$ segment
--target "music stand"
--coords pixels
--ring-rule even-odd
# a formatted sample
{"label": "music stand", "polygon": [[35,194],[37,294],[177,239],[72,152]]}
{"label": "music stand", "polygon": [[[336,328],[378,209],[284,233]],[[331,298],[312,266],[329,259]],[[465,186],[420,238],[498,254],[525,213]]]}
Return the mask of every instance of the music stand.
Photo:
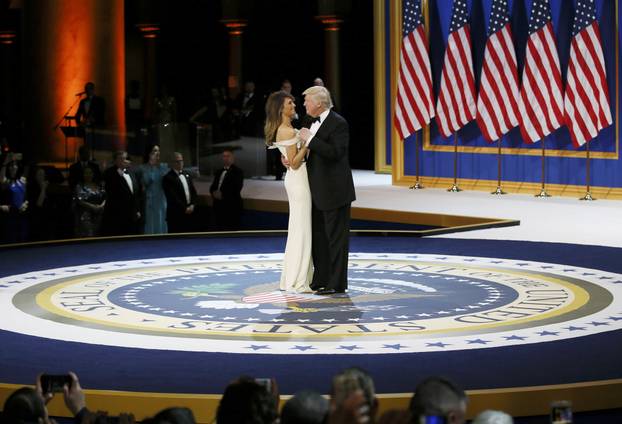
{"label": "music stand", "polygon": [[68,154],[68,138],[83,138],[83,128],[71,125],[71,123],[75,121],[75,116],[64,116],[65,124],[66,125],[60,126],[60,128],[65,138],[65,165],[66,169],[69,169]]}
{"label": "music stand", "polygon": [[73,127],[71,123],[76,122],[76,116],[70,116],[69,113],[80,100],[83,93],[76,94],[76,98],[62,116],[53,128],[54,131],[60,128],[63,133],[65,137],[65,161],[66,171],[69,167],[68,160],[68,137],[80,137],[78,127]]}

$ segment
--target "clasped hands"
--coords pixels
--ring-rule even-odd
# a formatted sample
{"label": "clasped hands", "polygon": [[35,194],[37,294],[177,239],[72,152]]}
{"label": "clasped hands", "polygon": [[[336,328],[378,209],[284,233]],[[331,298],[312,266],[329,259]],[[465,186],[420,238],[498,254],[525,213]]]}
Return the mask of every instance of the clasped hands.
{"label": "clasped hands", "polygon": [[[301,128],[298,133],[298,137],[302,140],[307,148],[309,148],[309,142],[313,136],[313,133],[307,128]],[[289,161],[285,155],[281,155],[281,163],[282,163],[284,167],[288,168],[291,166],[290,165]]]}

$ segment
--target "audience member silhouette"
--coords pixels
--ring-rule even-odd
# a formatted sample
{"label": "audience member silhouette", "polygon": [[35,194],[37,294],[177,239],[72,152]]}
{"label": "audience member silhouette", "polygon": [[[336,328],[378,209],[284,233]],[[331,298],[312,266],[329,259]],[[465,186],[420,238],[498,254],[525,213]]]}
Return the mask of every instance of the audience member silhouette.
{"label": "audience member silhouette", "polygon": [[240,224],[243,207],[241,192],[243,185],[243,170],[235,165],[235,157],[233,151],[229,149],[225,149],[222,154],[223,167],[215,172],[214,179],[210,187],[210,193],[213,199],[214,223],[216,229],[232,231],[240,229]]}
{"label": "audience member silhouette", "polygon": [[92,179],[98,184],[101,180],[101,171],[98,163],[90,159],[90,151],[87,146],[83,145],[78,150],[78,161],[70,166],[68,180],[72,193],[75,189],[76,185],[84,183],[83,174],[85,169],[88,168],[92,171]]}
{"label": "audience member silhouette", "polygon": [[104,181],[107,199],[105,204],[102,227],[102,233],[107,236],[124,235],[131,235],[140,233],[140,220],[142,215],[140,211],[141,193],[141,187],[134,173],[128,168],[129,164],[126,151],[116,151],[113,157],[115,163],[104,172]]}
{"label": "audience member silhouette", "polygon": [[74,192],[74,233],[76,237],[93,237],[99,235],[106,200],[106,196],[105,192],[99,183],[95,181],[93,171],[89,168],[85,168],[83,176],[83,182],[77,185]]}
{"label": "audience member silhouette", "polygon": [[2,213],[3,241],[9,243],[23,242],[27,241],[28,235],[28,221],[27,212],[29,208],[29,203],[27,199],[26,180],[22,175],[23,171],[21,164],[21,154],[15,153],[11,153],[6,155],[0,170],[0,212]]}
{"label": "audience member silhouette", "polygon": [[154,424],[195,424],[195,420],[193,412],[190,409],[182,407],[171,407],[163,410],[157,413],[150,421]]}
{"label": "audience member silhouette", "polygon": [[27,187],[27,196],[29,208],[28,214],[29,216],[29,239],[32,241],[51,240],[54,236],[53,227],[56,223],[54,219],[54,215],[53,204],[48,191],[50,184],[44,168],[39,166],[35,166],[30,169]]}
{"label": "audience member silhouette", "polygon": [[227,386],[224,392],[218,407],[216,421],[219,424],[272,424],[278,422],[278,417],[276,403],[272,395],[266,388],[248,377],[242,377]]}
{"label": "audience member silhouette", "polygon": [[280,424],[323,424],[329,411],[329,402],[319,393],[305,390],[297,393],[285,403],[281,411]]}
{"label": "audience member silhouette", "polygon": [[454,383],[447,379],[439,377],[430,377],[421,382],[415,389],[415,393],[410,402],[409,408],[416,423],[426,416],[435,416],[444,417],[446,424],[461,424],[466,422],[466,393]]}
{"label": "audience member silhouette", "polygon": [[344,408],[349,398],[356,392],[360,392],[363,396],[364,402],[360,409],[359,413],[366,418],[366,422],[373,423],[378,409],[378,401],[375,394],[375,390],[373,380],[364,370],[355,367],[349,368],[339,373],[333,377],[331,392],[331,410],[336,411]]}
{"label": "audience member silhouette", "polygon": [[87,82],[84,88],[84,94],[87,96],[81,100],[77,111],[75,117],[77,123],[84,131],[85,144],[91,149],[100,149],[103,147],[96,129],[104,128],[105,122],[105,112],[106,106],[104,98],[100,97],[95,94],[95,84],[92,82]]}
{"label": "audience member silhouette", "polygon": [[175,152],[170,165],[171,170],[163,177],[162,184],[166,196],[167,206],[166,216],[168,227],[169,233],[180,233],[194,231],[194,220],[197,194],[191,175],[184,170],[184,162],[182,153]]}
{"label": "audience member silhouette", "polygon": [[263,100],[260,95],[255,92],[255,83],[252,81],[246,81],[244,88],[244,92],[238,95],[236,103],[236,108],[239,112],[239,116],[240,134],[244,136],[255,137],[262,137],[263,113]]}

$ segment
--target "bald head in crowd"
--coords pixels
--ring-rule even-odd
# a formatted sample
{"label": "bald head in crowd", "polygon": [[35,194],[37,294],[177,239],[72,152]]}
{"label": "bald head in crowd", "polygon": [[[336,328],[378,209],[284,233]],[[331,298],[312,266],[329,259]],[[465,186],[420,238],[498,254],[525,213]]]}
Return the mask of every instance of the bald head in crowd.
{"label": "bald head in crowd", "polygon": [[440,416],[446,419],[447,424],[462,424],[466,422],[466,408],[467,400],[465,392],[454,383],[441,377],[430,377],[423,381],[416,387],[414,395],[410,403],[410,410],[414,419],[416,420],[426,416]]}

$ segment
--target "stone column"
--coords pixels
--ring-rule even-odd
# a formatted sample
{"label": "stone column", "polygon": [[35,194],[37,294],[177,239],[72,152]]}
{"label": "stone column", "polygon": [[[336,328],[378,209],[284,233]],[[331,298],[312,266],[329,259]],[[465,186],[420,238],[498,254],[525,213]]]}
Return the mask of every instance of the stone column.
{"label": "stone column", "polygon": [[247,26],[246,20],[240,19],[224,19],[220,22],[224,24],[228,31],[229,37],[229,60],[228,83],[227,81],[229,96],[233,99],[240,93],[242,82],[242,37],[244,28]]}
{"label": "stone column", "polygon": [[14,119],[17,115],[15,109],[20,107],[16,97],[16,89],[17,85],[16,70],[19,69],[16,48],[17,33],[13,30],[0,30],[0,62],[3,66],[0,66],[0,120],[4,121],[0,124],[4,126],[13,124]]}
{"label": "stone column", "polygon": [[144,90],[144,115],[146,122],[151,122],[153,117],[153,110],[155,98],[157,94],[157,60],[157,38],[161,27],[157,24],[143,23],[136,25],[140,32],[144,41],[144,66],[143,70]]}
{"label": "stone column", "polygon": [[335,15],[322,15],[315,18],[322,23],[324,32],[325,46],[325,56],[324,60],[325,68],[325,84],[331,93],[334,100],[337,106],[341,106],[340,87],[340,50],[339,37],[340,25],[343,21]]}
{"label": "stone column", "polygon": [[[106,104],[106,127],[109,131],[105,144],[111,144],[111,148],[125,148],[125,102],[125,49],[124,0],[57,0],[53,1],[23,0],[23,22],[24,44],[23,71],[25,142],[31,145],[36,158],[63,162],[65,158],[64,138],[60,130],[54,128],[65,113],[75,114],[78,105],[76,93],[82,92],[87,81],[95,82],[97,95],[104,97]],[[71,139],[69,162],[72,161],[76,145],[83,142],[79,139]]]}

